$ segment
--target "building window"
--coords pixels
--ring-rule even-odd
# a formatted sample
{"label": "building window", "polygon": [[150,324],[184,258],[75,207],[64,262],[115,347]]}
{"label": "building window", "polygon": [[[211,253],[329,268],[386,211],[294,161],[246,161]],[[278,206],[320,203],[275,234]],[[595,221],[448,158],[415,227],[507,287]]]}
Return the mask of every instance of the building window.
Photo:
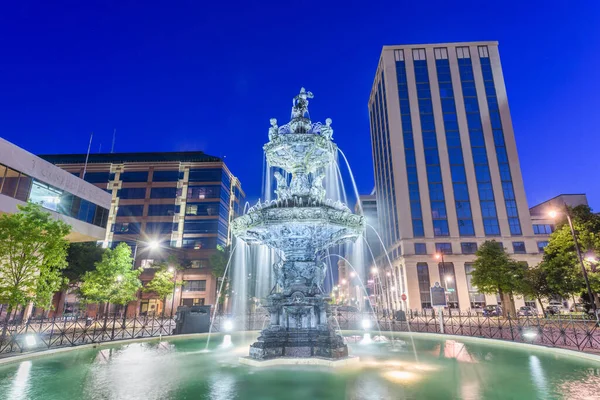
{"label": "building window", "polygon": [[220,203],[202,203],[192,204],[188,203],[186,206],[186,216],[217,216],[219,213],[219,208],[221,207]]}
{"label": "building window", "polygon": [[194,306],[201,306],[205,305],[205,299],[203,298],[195,298],[191,299],[182,299],[182,301],[181,305],[189,307]]}
{"label": "building window", "polygon": [[539,241],[538,243],[537,241],[538,251],[540,253],[544,253],[544,248],[550,243],[547,241]]}
{"label": "building window", "polygon": [[513,242],[513,249],[515,254],[526,254],[525,242]]}
{"label": "building window", "polygon": [[470,300],[471,308],[474,309],[481,308],[485,307],[486,303],[485,298],[485,294],[479,293],[477,287],[472,285],[472,273],[474,268],[472,263],[465,263],[465,270]]}
{"label": "building window", "polygon": [[151,188],[150,198],[154,199],[163,198],[173,198],[173,199],[177,197],[177,193],[178,191],[176,187],[164,187],[162,188]]}
{"label": "building window", "polygon": [[124,205],[118,207],[117,216],[124,216],[128,217],[135,216],[142,216],[143,214],[143,210],[144,206],[142,205]]}
{"label": "building window", "polygon": [[415,250],[415,254],[420,255],[426,255],[427,253],[427,248],[426,243],[416,243],[414,244]]}
{"label": "building window", "polygon": [[452,247],[451,243],[435,243],[436,253],[447,254],[452,254]]}
{"label": "building window", "polygon": [[488,48],[487,46],[478,46],[478,50],[480,58],[485,58],[489,57]]}
{"label": "building window", "polygon": [[148,180],[148,171],[125,171],[127,172],[122,172],[120,175],[120,180],[123,182],[147,182]]}
{"label": "building window", "polygon": [[549,224],[534,224],[533,227],[534,234],[543,235],[548,235],[552,233],[553,231],[553,226]]}
{"label": "building window", "polygon": [[461,248],[462,254],[475,254],[477,250],[478,247],[476,242],[462,242],[461,244]]}
{"label": "building window", "polygon": [[444,59],[448,59],[448,55],[447,48],[435,48],[434,51],[435,59],[437,60]]}
{"label": "building window", "polygon": [[183,282],[182,291],[185,292],[202,291],[206,291],[206,280],[184,280]]}
{"label": "building window", "polygon": [[140,268],[143,269],[155,268],[154,260],[152,259],[142,259],[140,263]]}
{"label": "building window", "polygon": [[144,199],[146,195],[146,188],[123,188],[118,190],[117,195],[120,199]]}
{"label": "building window", "polygon": [[181,247],[191,249],[197,250],[204,249],[212,249],[216,248],[217,244],[217,237],[208,237],[206,238],[197,238],[183,239]]}
{"label": "building window", "polygon": [[413,56],[413,60],[426,60],[426,53],[425,49],[413,49],[412,52]]}
{"label": "building window", "polygon": [[204,186],[192,186],[188,188],[187,193],[187,197],[188,201],[195,200],[201,200],[213,198],[220,198],[221,186],[219,185],[206,185]]}
{"label": "building window", "polygon": [[462,59],[469,59],[470,57],[469,47],[465,46],[463,47],[458,47],[456,48],[457,54],[457,58]]}
{"label": "building window", "polygon": [[128,222],[119,222],[112,225],[112,231],[116,234],[139,234],[141,230],[141,225],[140,223]]}
{"label": "building window", "polygon": [[173,216],[176,210],[176,206],[173,204],[150,204],[148,207],[148,211],[147,215],[150,216]]}
{"label": "building window", "polygon": [[394,50],[395,60],[396,61],[404,61],[404,54],[403,50]]}
{"label": "building window", "polygon": [[205,268],[208,267],[208,260],[206,259],[201,259],[199,260],[192,260],[190,263],[190,268],[197,269]]}
{"label": "building window", "polygon": [[148,235],[169,234],[173,231],[174,225],[172,222],[148,222],[146,224],[145,233]]}
{"label": "building window", "polygon": [[155,182],[175,182],[179,180],[181,175],[179,171],[178,170],[172,171],[174,170],[168,171],[158,171],[154,170],[153,173],[152,181]]}
{"label": "building window", "polygon": [[223,173],[222,174],[222,169],[190,169],[188,177],[189,182],[221,182]]}
{"label": "building window", "polygon": [[441,283],[446,290],[447,300],[448,307],[458,309],[459,305],[458,296],[456,288],[456,279],[454,267],[453,263],[449,262],[439,262],[438,265]]}
{"label": "building window", "polygon": [[108,183],[111,178],[112,178],[110,172],[106,171],[108,172],[86,172],[84,178],[83,178],[86,182],[93,183]]}
{"label": "building window", "polygon": [[217,233],[218,221],[214,220],[200,220],[198,221],[185,221],[184,226],[184,233]]}
{"label": "building window", "polygon": [[419,287],[421,304],[422,309],[431,308],[431,297],[430,288],[431,288],[429,275],[428,264],[426,263],[417,263],[417,271]]}

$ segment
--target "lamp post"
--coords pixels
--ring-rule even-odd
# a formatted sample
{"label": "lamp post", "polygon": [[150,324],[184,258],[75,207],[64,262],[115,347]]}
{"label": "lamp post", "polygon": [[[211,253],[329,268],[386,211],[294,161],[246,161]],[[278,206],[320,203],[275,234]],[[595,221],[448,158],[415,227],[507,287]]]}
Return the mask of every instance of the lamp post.
{"label": "lamp post", "polygon": [[177,277],[175,268],[171,266],[168,269],[169,272],[173,273],[173,289],[172,300],[170,316],[172,317],[173,315],[174,304],[175,300],[176,288],[176,279]]}
{"label": "lamp post", "polygon": [[[592,307],[595,316],[598,318],[597,309],[595,301],[595,298],[590,286],[587,272],[582,255],[578,242],[576,233],[568,207],[565,203],[562,213],[566,216],[571,233],[574,241],[576,252],[582,271],[588,294]],[[553,210],[549,212],[549,216],[554,219],[559,212]]]}

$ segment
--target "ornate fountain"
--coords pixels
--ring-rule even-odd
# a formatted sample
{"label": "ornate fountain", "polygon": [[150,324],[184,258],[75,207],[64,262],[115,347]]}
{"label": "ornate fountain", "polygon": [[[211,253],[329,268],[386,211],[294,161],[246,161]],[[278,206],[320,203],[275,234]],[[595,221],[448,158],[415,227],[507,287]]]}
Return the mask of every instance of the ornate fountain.
{"label": "ornate fountain", "polygon": [[314,96],[303,88],[293,100],[291,122],[279,127],[275,118],[270,120],[269,141],[263,146],[269,165],[278,168],[283,172],[275,172],[277,199],[263,204],[259,203],[232,222],[232,229],[235,236],[249,244],[263,244],[277,250],[282,259],[272,266],[276,283],[267,299],[266,308],[271,316],[269,326],[262,331],[258,339],[250,348],[250,359],[265,360],[283,357],[305,358],[316,357],[333,360],[342,359],[348,356],[348,350],[341,337],[335,333],[327,295],[322,287],[326,273],[326,250],[332,246],[347,241],[355,241],[363,231],[365,225],[363,216],[354,215],[346,205],[326,198],[326,191],[323,185],[325,167],[335,161],[337,146],[332,142],[333,131],[330,118],[324,124],[311,122],[308,112],[308,99]]}

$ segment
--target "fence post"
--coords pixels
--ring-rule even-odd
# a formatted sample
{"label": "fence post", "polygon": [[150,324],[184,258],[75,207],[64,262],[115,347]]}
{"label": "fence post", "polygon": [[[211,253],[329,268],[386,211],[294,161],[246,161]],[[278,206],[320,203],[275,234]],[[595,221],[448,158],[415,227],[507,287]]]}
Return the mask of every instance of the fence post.
{"label": "fence post", "polygon": [[509,325],[511,336],[511,340],[514,341],[514,334],[512,325],[511,316],[509,312],[507,315],[507,320],[508,318]]}

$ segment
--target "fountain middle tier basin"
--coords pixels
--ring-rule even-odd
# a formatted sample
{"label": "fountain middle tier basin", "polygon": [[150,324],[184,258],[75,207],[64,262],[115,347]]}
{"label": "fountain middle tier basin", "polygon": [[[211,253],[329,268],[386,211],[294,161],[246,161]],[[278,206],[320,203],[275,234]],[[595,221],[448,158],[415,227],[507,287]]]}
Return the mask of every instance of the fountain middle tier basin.
{"label": "fountain middle tier basin", "polygon": [[[313,206],[303,206],[285,207],[286,202],[280,201],[263,208],[257,207],[232,222],[233,234],[249,243],[261,243],[273,248],[283,250],[287,256],[301,249],[305,255],[313,255],[317,252],[339,243],[356,240],[364,229],[364,217],[352,214],[346,207],[336,207],[324,204]],[[302,198],[292,200],[298,203],[302,203]]]}

